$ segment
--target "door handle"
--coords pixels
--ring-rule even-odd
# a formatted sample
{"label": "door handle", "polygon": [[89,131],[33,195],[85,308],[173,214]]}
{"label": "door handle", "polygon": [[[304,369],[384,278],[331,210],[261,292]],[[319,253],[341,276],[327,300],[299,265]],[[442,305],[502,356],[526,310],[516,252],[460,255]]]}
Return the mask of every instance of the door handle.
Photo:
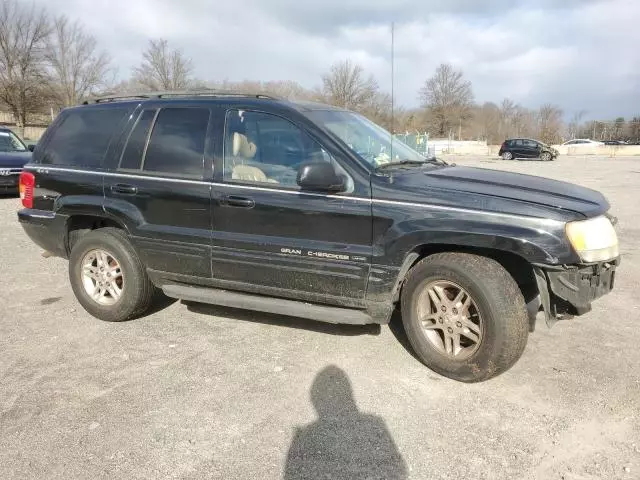
{"label": "door handle", "polygon": [[245,208],[253,208],[255,205],[255,201],[252,199],[247,197],[243,197],[231,195],[222,198],[222,203],[229,206]]}
{"label": "door handle", "polygon": [[128,195],[134,195],[138,192],[137,187],[136,187],[132,185],[122,184],[115,184],[110,186],[110,190],[114,193],[116,193]]}

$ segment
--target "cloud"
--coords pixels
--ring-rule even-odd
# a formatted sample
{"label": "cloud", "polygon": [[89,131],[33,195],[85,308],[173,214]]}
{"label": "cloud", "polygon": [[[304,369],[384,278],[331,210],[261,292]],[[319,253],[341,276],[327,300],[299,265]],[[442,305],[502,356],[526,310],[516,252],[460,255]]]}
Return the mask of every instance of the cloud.
{"label": "cloud", "polygon": [[640,3],[632,0],[500,0],[488,1],[466,0],[271,0],[235,0],[231,2],[211,2],[207,0],[112,0],[108,2],[87,2],[83,0],[39,0],[52,13],[63,13],[82,21],[114,59],[121,77],[126,77],[137,63],[149,38],[164,37],[192,58],[199,78],[215,80],[295,80],[310,88],[318,85],[322,74],[336,61],[349,58],[359,63],[377,78],[382,88],[390,91],[390,22],[396,21],[396,97],[398,103],[407,106],[419,105],[418,91],[440,62],[452,63],[472,81],[476,100],[500,102],[505,96],[532,108],[544,103],[556,103],[568,114],[586,109],[590,118],[640,114],[637,93],[640,89],[640,56],[636,53],[640,38]]}

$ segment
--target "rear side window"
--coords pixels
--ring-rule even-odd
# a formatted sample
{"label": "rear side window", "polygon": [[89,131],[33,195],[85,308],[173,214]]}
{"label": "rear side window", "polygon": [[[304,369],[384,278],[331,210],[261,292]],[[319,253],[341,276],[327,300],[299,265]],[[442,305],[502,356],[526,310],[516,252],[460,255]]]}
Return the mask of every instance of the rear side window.
{"label": "rear side window", "polygon": [[139,116],[126,144],[120,163],[119,168],[137,170],[141,169],[142,159],[149,132],[157,110],[144,110]]}
{"label": "rear side window", "polygon": [[128,112],[127,108],[81,109],[66,112],[60,124],[55,129],[45,147],[39,163],[51,165],[62,165],[86,167],[100,167],[107,149],[112,138],[118,129],[121,121]]}
{"label": "rear side window", "polygon": [[166,173],[181,176],[202,177],[203,170],[205,143],[209,117],[209,110],[201,108],[167,108],[160,111],[157,117],[149,142],[143,164],[143,171]]}

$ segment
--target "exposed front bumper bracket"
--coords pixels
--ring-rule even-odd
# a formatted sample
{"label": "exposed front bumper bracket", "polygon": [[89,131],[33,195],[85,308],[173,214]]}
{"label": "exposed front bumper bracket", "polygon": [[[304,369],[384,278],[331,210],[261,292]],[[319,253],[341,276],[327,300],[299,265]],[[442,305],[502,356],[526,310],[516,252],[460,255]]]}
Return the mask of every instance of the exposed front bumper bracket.
{"label": "exposed front bumper bracket", "polygon": [[553,326],[558,320],[567,319],[587,313],[591,310],[592,301],[610,292],[614,286],[616,269],[620,263],[620,258],[614,260],[595,264],[557,267],[533,266],[540,297],[541,303],[545,313],[545,319],[548,327]]}

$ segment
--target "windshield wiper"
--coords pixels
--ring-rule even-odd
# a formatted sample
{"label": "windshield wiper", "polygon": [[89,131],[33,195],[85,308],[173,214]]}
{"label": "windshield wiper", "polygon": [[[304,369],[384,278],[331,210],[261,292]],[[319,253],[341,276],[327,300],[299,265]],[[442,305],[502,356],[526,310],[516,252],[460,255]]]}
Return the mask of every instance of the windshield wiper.
{"label": "windshield wiper", "polygon": [[411,160],[407,159],[399,160],[383,164],[376,167],[376,170],[383,170],[389,167],[404,166],[410,166],[414,165],[418,166],[428,164],[440,165],[441,166],[448,165],[448,163],[443,160],[438,159],[434,157],[429,158],[425,158],[424,160]]}

